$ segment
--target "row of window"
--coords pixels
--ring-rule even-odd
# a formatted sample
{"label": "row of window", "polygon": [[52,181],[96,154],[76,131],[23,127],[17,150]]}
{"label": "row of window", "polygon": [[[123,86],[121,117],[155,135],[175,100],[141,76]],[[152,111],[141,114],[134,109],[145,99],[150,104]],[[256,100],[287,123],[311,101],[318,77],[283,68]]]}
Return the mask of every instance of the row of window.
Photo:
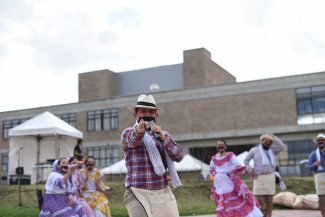
{"label": "row of window", "polygon": [[280,174],[299,174],[301,173],[300,168],[300,164],[301,160],[308,160],[311,153],[317,148],[316,144],[312,141],[308,140],[303,140],[299,141],[295,141],[285,142],[287,149],[284,150],[279,154],[278,161],[279,170]]}
{"label": "row of window", "polygon": [[93,147],[87,148],[87,155],[89,156],[93,156],[96,160],[96,166],[99,167],[106,167],[118,162],[119,158],[119,149],[117,145],[116,146],[102,147]]}
{"label": "row of window", "polygon": [[[95,157],[96,161],[96,166],[99,167],[106,167],[118,162],[119,158],[119,149],[117,145],[116,146],[102,147],[93,147],[87,148],[87,155]],[[8,170],[8,154],[4,153],[3,155],[2,153],[2,166],[1,171],[3,172],[7,172]]]}
{"label": "row of window", "polygon": [[[117,130],[118,128],[118,109],[106,109],[108,110],[103,110],[91,111],[87,112],[87,130],[90,132],[94,131],[98,131]],[[3,124],[3,139],[5,140],[9,138],[9,130],[14,127],[30,119],[18,119],[16,120],[4,121]],[[72,126],[76,128],[76,114],[74,113],[69,113],[71,114],[67,114],[55,115]]]}
{"label": "row of window", "polygon": [[311,124],[324,123],[325,121],[325,85],[321,85],[323,86],[316,86],[312,87],[300,88],[296,89],[297,108],[298,118],[298,123],[299,125],[306,124]]}
{"label": "row of window", "polygon": [[118,128],[118,109],[106,109],[108,110],[103,110],[91,111],[87,112],[87,130],[91,132],[92,131],[100,131],[113,130],[117,130]]}
{"label": "row of window", "polygon": [[76,114],[74,113],[69,113],[71,114],[67,114],[55,115],[59,118],[66,122],[72,126],[76,128]]}
{"label": "row of window", "polygon": [[[316,86],[312,87],[300,88],[296,89],[297,108],[298,118],[298,124],[300,125],[304,124],[325,123],[325,85],[321,86]],[[118,109],[107,109],[105,110],[101,110],[91,111],[87,112],[87,131],[91,132],[93,131],[97,131],[118,130]],[[17,120],[3,121],[3,139],[8,139],[9,129],[10,129],[24,122],[29,119],[19,119]],[[69,114],[62,114],[57,116],[71,125],[71,126],[76,127],[76,113],[71,113]]]}
{"label": "row of window", "polygon": [[17,120],[5,121],[3,123],[3,139],[8,139],[9,137],[9,130],[14,127],[28,120],[29,119],[21,119]]}

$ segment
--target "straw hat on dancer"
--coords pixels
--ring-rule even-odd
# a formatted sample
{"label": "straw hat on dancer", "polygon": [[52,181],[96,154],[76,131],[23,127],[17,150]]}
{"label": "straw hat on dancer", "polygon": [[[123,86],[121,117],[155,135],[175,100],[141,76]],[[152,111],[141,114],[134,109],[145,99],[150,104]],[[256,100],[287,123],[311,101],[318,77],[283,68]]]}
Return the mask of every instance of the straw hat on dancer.
{"label": "straw hat on dancer", "polygon": [[309,170],[313,171],[315,174],[315,184],[316,192],[318,196],[319,200],[318,201],[322,215],[323,216],[325,217],[325,181],[324,183],[325,177],[325,135],[321,133],[316,137],[313,140],[317,146],[317,149],[310,154],[309,161]]}
{"label": "straw hat on dancer", "polygon": [[[253,186],[253,194],[257,199],[262,207],[265,201],[266,205],[267,216],[271,217],[273,205],[272,201],[275,194],[275,186],[276,176],[280,178],[280,185],[281,189],[286,189],[286,188],[281,178],[279,173],[276,172],[276,167],[275,156],[283,150],[285,146],[281,140],[272,133],[268,133],[260,136],[260,142],[259,146],[251,149],[248,154],[244,161],[245,166],[248,166],[247,170],[250,174],[250,176],[254,179]],[[249,167],[249,162],[252,158],[254,161],[254,171]],[[276,142],[279,146],[273,146]]]}
{"label": "straw hat on dancer", "polygon": [[130,217],[146,216],[151,217],[155,216],[168,217],[179,217],[176,200],[168,185],[166,170],[168,169],[170,175],[173,188],[177,189],[182,186],[176,171],[173,161],[180,162],[184,156],[184,152],[181,146],[177,144],[168,132],[162,130],[161,126],[157,125],[156,121],[159,115],[165,110],[157,107],[153,96],[141,94],[138,98],[136,105],[126,108],[132,112],[136,122],[134,126],[126,128],[123,132],[121,137],[126,161],[127,171],[125,182],[126,191],[124,197],[125,203]]}

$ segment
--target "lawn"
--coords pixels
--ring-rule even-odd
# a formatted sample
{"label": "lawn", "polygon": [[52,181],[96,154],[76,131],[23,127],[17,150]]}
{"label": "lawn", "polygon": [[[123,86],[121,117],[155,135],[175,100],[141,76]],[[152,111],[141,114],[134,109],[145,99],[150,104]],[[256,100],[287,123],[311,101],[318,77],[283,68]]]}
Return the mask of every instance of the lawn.
{"label": "lawn", "polygon": [[[213,181],[182,180],[183,188],[178,191],[174,191],[174,194],[177,200],[180,216],[206,214],[214,214],[216,208],[214,202],[210,198]],[[20,207],[18,211],[13,207],[18,205],[19,201],[18,186],[1,186],[0,188],[0,217],[23,217],[38,216],[39,214],[37,203],[36,189],[41,188],[44,194],[44,190],[45,185],[21,185],[22,195],[22,204],[31,208]],[[106,183],[111,189],[103,193],[109,198],[109,205],[113,217],[127,217],[128,215],[124,203],[124,192],[125,190],[123,182],[108,182]],[[284,180],[288,189],[285,191],[290,191],[296,193],[297,195],[308,194],[315,194],[315,190],[313,177],[306,178],[285,178]],[[244,180],[250,189],[252,189],[252,180]],[[288,209],[281,206],[274,206],[274,209]],[[281,191],[277,186],[277,192]]]}

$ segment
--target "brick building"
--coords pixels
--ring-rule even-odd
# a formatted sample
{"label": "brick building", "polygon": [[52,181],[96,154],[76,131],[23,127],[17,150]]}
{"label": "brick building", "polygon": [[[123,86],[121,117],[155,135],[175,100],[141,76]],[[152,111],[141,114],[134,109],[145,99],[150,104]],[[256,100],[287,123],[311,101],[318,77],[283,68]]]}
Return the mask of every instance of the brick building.
{"label": "brick building", "polygon": [[[61,105],[5,112],[0,112],[0,173],[5,178],[7,174],[8,130],[13,127],[43,112],[48,111],[56,115],[83,132],[84,137],[83,152],[97,157],[97,164],[99,168],[107,166],[124,158],[120,137],[122,132],[126,127],[133,126],[135,121],[131,114],[126,108],[136,103],[139,94],[152,94],[155,98],[158,107],[165,108],[165,112],[158,117],[157,122],[163,129],[171,133],[177,142],[183,147],[185,151],[208,163],[215,153],[215,146],[218,139],[225,139],[231,151],[238,154],[258,144],[260,135],[267,132],[272,132],[286,143],[286,149],[276,158],[282,175],[300,175],[299,162],[304,159],[308,159],[309,155],[317,146],[311,141],[319,133],[324,133],[325,125],[325,72],[314,73],[245,82],[237,82],[235,77],[211,60],[211,53],[203,48],[184,51],[184,61],[180,64],[164,66],[118,73],[108,70],[97,71],[79,74],[79,102]],[[159,91],[150,93],[150,87],[153,83],[159,85]]]}

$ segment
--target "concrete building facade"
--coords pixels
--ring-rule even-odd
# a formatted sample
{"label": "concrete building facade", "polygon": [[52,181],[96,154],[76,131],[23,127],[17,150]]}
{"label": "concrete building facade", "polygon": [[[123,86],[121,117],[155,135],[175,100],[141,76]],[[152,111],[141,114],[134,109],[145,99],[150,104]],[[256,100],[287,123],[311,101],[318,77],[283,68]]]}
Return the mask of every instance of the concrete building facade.
{"label": "concrete building facade", "polygon": [[[6,157],[8,150],[8,140],[7,131],[12,127],[43,112],[48,111],[60,117],[84,133],[83,151],[89,155],[93,155],[98,159],[97,166],[101,168],[124,158],[120,137],[123,130],[128,127],[134,125],[135,120],[130,112],[126,108],[136,103],[139,94],[152,94],[155,98],[158,107],[165,108],[165,112],[159,115],[156,123],[169,132],[185,151],[208,163],[216,152],[215,148],[216,142],[220,139],[225,139],[231,151],[239,154],[257,145],[261,134],[272,132],[286,143],[286,149],[276,158],[282,175],[300,175],[299,161],[307,159],[312,150],[316,149],[316,145],[311,141],[320,133],[324,133],[325,125],[325,72],[314,73],[245,82],[237,82],[235,77],[211,60],[211,53],[203,48],[184,51],[184,62],[180,64],[116,73],[109,70],[103,70],[79,74],[79,102],[69,104],[4,112],[0,112],[0,172],[5,178],[6,174]],[[154,83],[159,85],[159,91],[151,93],[149,86]],[[128,81],[136,85],[131,84],[124,86]]]}

